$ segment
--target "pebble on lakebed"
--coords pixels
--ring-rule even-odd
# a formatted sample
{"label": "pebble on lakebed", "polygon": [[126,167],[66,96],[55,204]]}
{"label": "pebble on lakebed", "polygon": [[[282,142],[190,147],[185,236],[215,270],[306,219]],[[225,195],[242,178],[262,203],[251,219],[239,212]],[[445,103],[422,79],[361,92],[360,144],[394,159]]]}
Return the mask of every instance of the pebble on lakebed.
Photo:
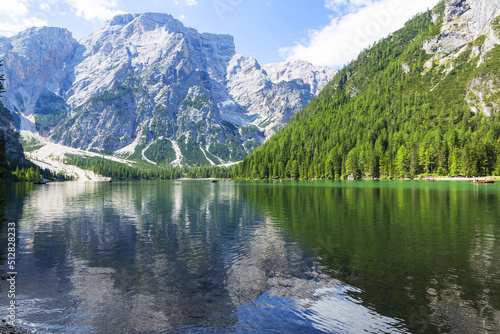
{"label": "pebble on lakebed", "polygon": [[42,334],[39,332],[35,332],[37,331],[25,329],[18,326],[13,327],[7,324],[6,320],[2,319],[0,322],[0,334]]}

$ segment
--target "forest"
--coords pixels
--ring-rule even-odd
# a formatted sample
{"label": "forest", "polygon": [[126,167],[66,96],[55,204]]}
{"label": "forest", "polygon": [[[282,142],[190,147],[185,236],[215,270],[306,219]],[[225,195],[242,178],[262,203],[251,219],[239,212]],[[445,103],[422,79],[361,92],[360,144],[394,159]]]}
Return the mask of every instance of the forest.
{"label": "forest", "polygon": [[433,62],[429,69],[424,66],[432,57],[423,50],[424,42],[439,34],[443,18],[444,2],[433,10],[440,16],[434,24],[432,10],[416,16],[401,29],[362,52],[357,59],[341,70],[336,76],[304,110],[296,114],[285,128],[246,158],[234,171],[238,178],[344,179],[349,176],[356,178],[412,178],[424,175],[471,176],[500,175],[500,115],[495,108],[500,100],[497,92],[487,103],[492,109],[491,114],[481,112],[473,113],[466,100],[468,83],[475,79],[487,78],[498,84],[500,69],[500,49],[498,45],[481,60],[472,53],[473,47],[480,47],[484,41],[484,36],[466,46],[463,51],[454,61],[452,68],[440,66],[439,62]]}
{"label": "forest", "polygon": [[202,167],[191,167],[155,166],[148,164],[138,164],[131,166],[122,163],[99,157],[85,157],[76,155],[66,154],[65,159],[66,164],[74,165],[83,169],[90,170],[102,176],[109,177],[113,180],[170,180],[184,178],[231,178],[231,168],[227,167],[208,166]]}

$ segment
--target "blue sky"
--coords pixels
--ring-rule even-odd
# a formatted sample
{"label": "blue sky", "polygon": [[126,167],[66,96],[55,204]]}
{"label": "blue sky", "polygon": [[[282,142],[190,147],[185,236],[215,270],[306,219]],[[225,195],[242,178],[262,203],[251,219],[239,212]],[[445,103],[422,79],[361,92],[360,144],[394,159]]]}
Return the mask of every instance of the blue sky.
{"label": "blue sky", "polygon": [[67,28],[79,40],[97,29],[107,20],[120,13],[160,12],[169,14],[201,32],[232,34],[235,38],[236,50],[239,54],[255,57],[261,64],[296,59],[308,60],[314,64],[339,68],[356,57],[359,51],[403,26],[406,21],[416,14],[434,6],[439,0],[422,0],[416,1],[398,0],[218,0],[1,0],[0,11],[0,36],[11,36],[31,26],[54,26]]}

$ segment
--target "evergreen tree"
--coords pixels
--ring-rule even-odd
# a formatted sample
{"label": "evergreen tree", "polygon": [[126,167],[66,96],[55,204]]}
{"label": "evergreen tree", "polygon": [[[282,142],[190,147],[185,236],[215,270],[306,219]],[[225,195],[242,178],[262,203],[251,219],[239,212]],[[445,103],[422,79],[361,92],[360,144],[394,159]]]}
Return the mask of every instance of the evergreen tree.
{"label": "evergreen tree", "polygon": [[380,176],[379,165],[379,160],[375,151],[373,151],[370,156],[369,169],[368,171],[371,177],[373,178],[377,178]]}
{"label": "evergreen tree", "polygon": [[399,178],[400,177],[404,177],[408,175],[409,171],[409,155],[408,151],[404,145],[402,145],[398,151],[397,153],[396,160],[396,166]]}
{"label": "evergreen tree", "polygon": [[0,180],[2,180],[5,178],[7,171],[6,147],[5,135],[3,131],[0,131]]}
{"label": "evergreen tree", "polygon": [[[3,95],[1,95],[4,91],[5,93],[3,84],[4,78],[4,74],[0,74],[0,97]],[[3,60],[1,58],[0,60],[0,68],[2,65]]]}

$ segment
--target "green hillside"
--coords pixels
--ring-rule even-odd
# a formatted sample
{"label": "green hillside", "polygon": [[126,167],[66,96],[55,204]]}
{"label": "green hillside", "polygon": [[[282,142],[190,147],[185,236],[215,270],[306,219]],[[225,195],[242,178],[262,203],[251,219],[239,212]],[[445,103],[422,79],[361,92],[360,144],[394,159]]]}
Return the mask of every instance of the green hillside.
{"label": "green hillside", "polygon": [[[496,109],[500,100],[499,93],[483,94],[482,100],[489,108],[491,116],[484,112],[473,113],[467,101],[478,97],[471,93],[470,82],[487,82],[495,87],[500,81],[500,49],[498,45],[480,60],[480,56],[474,57],[473,49],[485,42],[484,36],[469,44],[446,63],[438,61],[427,63],[433,57],[424,51],[423,43],[440,34],[445,2],[441,2],[435,9],[414,17],[403,28],[361,53],[357,59],[344,68],[304,110],[295,115],[286,127],[244,160],[235,171],[241,178],[285,178],[290,177],[303,179],[320,178],[331,179],[349,175],[357,177],[414,177],[421,174],[462,175],[470,176],[500,174],[500,115]],[[432,13],[442,15],[433,24]]]}

